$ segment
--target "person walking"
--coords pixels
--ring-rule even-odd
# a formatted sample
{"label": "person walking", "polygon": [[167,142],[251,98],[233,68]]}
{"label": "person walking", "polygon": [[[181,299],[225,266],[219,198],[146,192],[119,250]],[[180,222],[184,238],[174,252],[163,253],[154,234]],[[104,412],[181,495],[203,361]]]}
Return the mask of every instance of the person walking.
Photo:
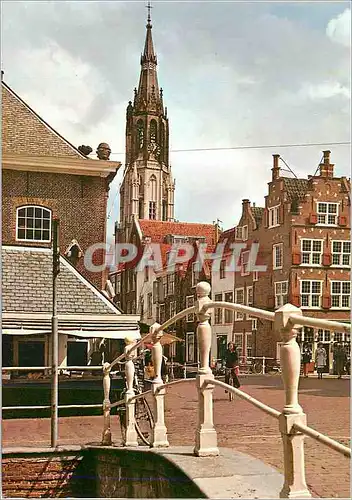
{"label": "person walking", "polygon": [[338,342],[334,350],[334,356],[336,372],[338,376],[338,379],[341,379],[344,372],[344,370],[346,362],[346,354],[345,350],[343,346],[340,342]]}
{"label": "person walking", "polygon": [[308,378],[308,373],[309,363],[311,362],[312,356],[312,351],[308,343],[304,343],[303,349],[302,352],[302,357],[303,371],[304,377]]}
{"label": "person walking", "polygon": [[230,376],[231,374],[235,387],[238,388],[240,387],[240,383],[238,379],[238,372],[239,358],[236,346],[233,342],[229,342],[227,348],[225,356],[225,383],[229,384]]}
{"label": "person walking", "polygon": [[315,355],[315,363],[318,375],[318,379],[322,379],[323,377],[323,371],[326,365],[327,357],[326,351],[324,348],[322,343],[320,342],[318,345]]}

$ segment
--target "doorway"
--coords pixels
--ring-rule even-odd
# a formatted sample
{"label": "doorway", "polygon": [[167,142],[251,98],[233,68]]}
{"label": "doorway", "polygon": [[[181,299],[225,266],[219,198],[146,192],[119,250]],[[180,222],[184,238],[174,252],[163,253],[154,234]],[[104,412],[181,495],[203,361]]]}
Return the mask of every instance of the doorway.
{"label": "doorway", "polygon": [[224,359],[225,359],[227,347],[227,335],[218,335],[217,338],[217,359],[223,360]]}

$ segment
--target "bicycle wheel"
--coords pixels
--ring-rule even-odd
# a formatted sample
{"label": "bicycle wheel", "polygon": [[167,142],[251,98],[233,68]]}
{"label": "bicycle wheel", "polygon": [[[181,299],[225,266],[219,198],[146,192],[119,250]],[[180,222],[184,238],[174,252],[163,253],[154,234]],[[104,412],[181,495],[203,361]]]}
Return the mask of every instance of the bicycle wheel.
{"label": "bicycle wheel", "polygon": [[139,437],[141,441],[145,444],[149,446],[151,445],[152,435],[154,424],[154,419],[150,408],[148,403],[145,398],[141,398],[136,400],[135,412],[136,424],[136,430]]}
{"label": "bicycle wheel", "polygon": [[262,372],[262,363],[258,362],[256,362],[255,364],[254,362],[253,369],[253,373],[256,374],[261,374]]}

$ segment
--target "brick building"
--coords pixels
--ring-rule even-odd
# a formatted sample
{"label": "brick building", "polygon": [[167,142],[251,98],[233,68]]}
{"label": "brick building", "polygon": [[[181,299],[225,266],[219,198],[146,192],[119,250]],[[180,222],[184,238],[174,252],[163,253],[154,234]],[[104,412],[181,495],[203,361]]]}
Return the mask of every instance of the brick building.
{"label": "brick building", "polygon": [[[305,315],[330,320],[348,322],[350,318],[350,274],[351,254],[350,231],[350,181],[343,177],[334,177],[334,165],[330,163],[330,151],[324,151],[323,159],[316,174],[305,179],[282,176],[279,167],[279,155],[273,155],[272,179],[268,184],[268,191],[263,208],[252,206],[248,200],[243,200],[242,215],[235,231],[235,242],[247,242],[248,247],[242,250],[239,262],[240,270],[234,276],[234,302],[245,304],[273,311],[288,302],[302,308]],[[251,318],[237,312],[234,319],[232,335],[227,331],[228,340],[234,340],[244,356],[257,355],[277,358],[280,338],[276,336],[271,322]],[[310,343],[314,354],[318,340],[322,341],[328,353],[329,365],[326,370],[332,370],[333,353],[333,341],[350,342],[348,334],[305,328],[299,332],[298,341]],[[267,265],[267,271],[258,273],[248,271],[248,249],[252,242],[259,242],[259,263]],[[215,279],[213,272],[213,287],[216,291]]]}
{"label": "brick building", "polygon": [[[211,275],[209,262],[205,260],[204,265],[199,272],[195,269],[195,263],[198,253],[198,245],[202,243],[207,245],[207,253],[212,251],[218,236],[218,230],[217,225],[192,223],[171,222],[137,219],[133,219],[130,236],[131,240],[137,247],[138,251],[136,259],[110,275],[111,280],[115,287],[115,301],[127,314],[135,312],[140,315],[141,322],[147,325],[152,325],[155,321],[162,323],[178,312],[194,304],[195,296],[195,287],[198,281],[204,280],[210,281]],[[185,340],[186,344],[182,345],[178,344],[174,347],[173,356],[176,361],[197,362],[196,344],[194,335],[196,326],[194,315],[190,315],[184,320],[178,321],[172,329],[175,335]],[[192,244],[194,249],[193,257],[186,263],[177,265],[174,272],[168,272],[167,263],[172,246],[184,243]],[[155,268],[149,267],[138,271],[138,265],[144,252],[153,244],[160,250],[161,266],[155,261]]]}
{"label": "brick building", "polygon": [[[71,256],[77,269],[100,289],[104,288],[106,278],[102,271],[92,272],[85,268],[82,256],[92,244],[106,242],[106,215],[109,185],[121,165],[120,162],[88,158],[59,134],[19,97],[6,83],[2,82],[2,244],[51,247],[51,221],[53,217],[60,218],[60,242],[61,252]],[[94,252],[93,261],[95,265],[103,264],[103,251]]]}
{"label": "brick building", "polygon": [[139,337],[137,317],[124,315],[102,292],[106,281],[106,272],[101,265],[105,262],[103,250],[95,251],[92,260],[94,265],[101,266],[97,271],[88,269],[84,262],[84,256],[92,245],[105,243],[106,233],[106,214],[109,185],[121,164],[117,162],[108,161],[108,145],[100,144],[97,149],[98,159],[89,158],[59,134],[19,97],[6,83],[2,81],[2,184],[3,312],[3,358],[9,364],[17,363],[21,366],[43,366],[48,364],[51,350],[52,270],[52,218],[60,218],[60,235],[61,269],[58,280],[59,336],[59,362],[61,367],[74,364],[86,364],[90,354],[103,339],[122,339],[128,331]]}

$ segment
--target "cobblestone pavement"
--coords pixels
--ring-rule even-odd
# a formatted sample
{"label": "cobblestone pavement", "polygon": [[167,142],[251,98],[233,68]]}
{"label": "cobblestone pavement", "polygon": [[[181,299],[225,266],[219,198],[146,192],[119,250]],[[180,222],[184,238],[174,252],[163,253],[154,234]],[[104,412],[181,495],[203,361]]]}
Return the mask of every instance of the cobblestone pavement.
{"label": "cobblestone pavement", "polygon": [[[216,387],[214,397],[214,420],[218,434],[219,446],[232,448],[255,457],[283,472],[282,445],[277,421],[236,396],[234,402],[229,402],[223,390]],[[350,441],[350,382],[346,379],[339,380],[330,378],[319,380],[315,378],[301,379],[299,402],[308,416],[308,425],[348,446]],[[350,493],[350,461],[345,457],[310,438],[305,439],[306,479],[314,496],[326,498],[348,498]],[[166,400],[166,424],[168,428],[170,445],[193,445],[197,414],[197,396],[194,383],[188,381],[169,388]],[[47,446],[50,440],[50,421],[46,419],[23,419],[21,420],[4,420],[2,424],[3,430],[3,446]],[[101,417],[60,417],[60,444],[96,442],[100,440],[103,422]],[[242,378],[242,389],[249,394],[280,411],[284,404],[284,395],[280,376],[248,376]],[[120,438],[119,426],[114,416],[112,427],[114,440],[118,442]]]}

